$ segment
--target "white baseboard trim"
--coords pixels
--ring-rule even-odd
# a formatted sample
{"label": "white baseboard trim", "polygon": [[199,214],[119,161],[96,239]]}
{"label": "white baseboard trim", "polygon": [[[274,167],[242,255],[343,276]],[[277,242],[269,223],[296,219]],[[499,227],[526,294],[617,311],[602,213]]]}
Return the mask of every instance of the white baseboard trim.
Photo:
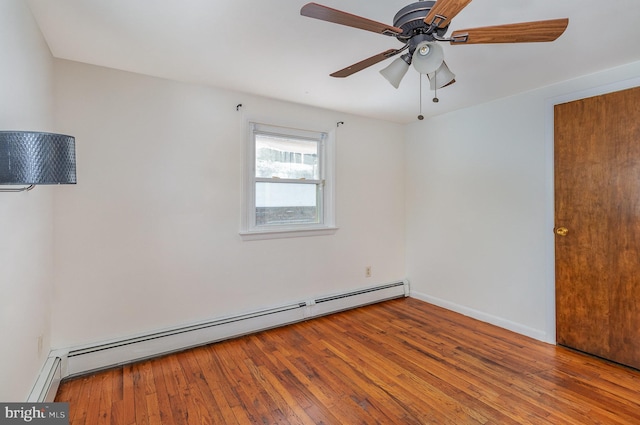
{"label": "white baseboard trim", "polygon": [[410,293],[408,281],[398,281],[390,283],[362,288],[352,291],[330,295],[227,317],[222,317],[188,325],[134,336],[126,338],[64,349],[60,349],[53,352],[56,357],[60,359],[59,371],[62,378],[82,375],[96,371],[153,357],[281,326],[340,311],[395,298],[406,297]]}
{"label": "white baseboard trim", "polygon": [[543,342],[548,342],[546,332],[535,329],[506,319],[488,314],[481,311],[422,293],[411,291],[411,297],[427,302],[481,321],[524,335]]}

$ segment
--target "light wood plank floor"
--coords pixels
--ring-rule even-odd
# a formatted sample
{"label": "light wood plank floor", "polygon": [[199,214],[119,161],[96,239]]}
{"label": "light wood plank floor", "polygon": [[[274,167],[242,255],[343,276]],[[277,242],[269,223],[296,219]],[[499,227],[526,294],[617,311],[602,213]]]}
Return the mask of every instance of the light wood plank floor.
{"label": "light wood plank floor", "polygon": [[63,382],[55,400],[70,402],[71,425],[94,424],[345,424],[640,424],[640,372],[560,347],[545,344],[407,297],[373,305],[113,369]]}

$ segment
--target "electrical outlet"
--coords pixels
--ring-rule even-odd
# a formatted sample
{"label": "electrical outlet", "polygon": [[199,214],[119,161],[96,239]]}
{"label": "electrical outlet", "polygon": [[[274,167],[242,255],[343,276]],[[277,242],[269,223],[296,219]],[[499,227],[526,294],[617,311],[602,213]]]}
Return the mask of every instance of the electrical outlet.
{"label": "electrical outlet", "polygon": [[370,266],[366,266],[365,269],[365,277],[369,278],[370,277],[372,276],[372,267]]}

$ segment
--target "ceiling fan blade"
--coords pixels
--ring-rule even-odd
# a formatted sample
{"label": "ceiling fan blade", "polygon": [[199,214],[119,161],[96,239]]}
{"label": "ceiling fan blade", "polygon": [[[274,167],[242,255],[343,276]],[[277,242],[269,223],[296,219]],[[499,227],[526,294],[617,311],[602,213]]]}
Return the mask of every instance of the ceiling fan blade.
{"label": "ceiling fan blade", "polygon": [[447,27],[452,19],[469,4],[473,0],[437,0],[435,4],[423,21],[428,25],[434,24],[438,28],[443,28]]}
{"label": "ceiling fan blade", "polygon": [[403,49],[390,49],[386,51],[373,56],[354,64],[343,69],[330,74],[330,76],[338,78],[343,78],[351,75],[355,73],[371,66],[395,55],[402,51]]}
{"label": "ceiling fan blade", "polygon": [[568,25],[568,18],[547,20],[492,26],[461,30],[454,31],[451,36],[451,44],[476,44],[499,43],[551,42],[557,39],[564,32]]}
{"label": "ceiling fan blade", "polygon": [[308,3],[302,7],[300,11],[301,15],[325,21],[365,30],[391,36],[395,36],[400,34],[404,31],[400,28],[375,21],[335,9],[331,8],[315,3]]}

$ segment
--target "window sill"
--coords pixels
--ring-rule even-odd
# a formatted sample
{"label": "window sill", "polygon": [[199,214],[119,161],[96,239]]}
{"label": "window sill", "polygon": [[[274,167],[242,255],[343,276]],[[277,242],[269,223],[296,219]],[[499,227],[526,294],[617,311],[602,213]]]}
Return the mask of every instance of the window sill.
{"label": "window sill", "polygon": [[263,229],[248,231],[241,231],[240,234],[241,238],[245,241],[275,239],[301,237],[318,236],[331,235],[335,234],[339,228],[330,226],[332,227],[319,227],[315,228],[311,227],[303,228],[289,228],[267,229]]}

